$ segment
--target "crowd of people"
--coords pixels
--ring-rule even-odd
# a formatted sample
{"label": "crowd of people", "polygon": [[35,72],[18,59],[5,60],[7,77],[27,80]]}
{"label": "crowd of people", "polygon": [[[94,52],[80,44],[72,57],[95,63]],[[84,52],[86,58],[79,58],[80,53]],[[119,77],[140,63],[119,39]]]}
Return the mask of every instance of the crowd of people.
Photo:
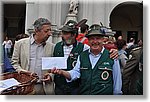
{"label": "crowd of people", "polygon": [[[10,68],[19,73],[22,71],[34,75],[32,74],[38,75],[39,79],[34,87],[35,95],[93,95],[136,95],[134,94],[143,95],[143,47],[142,40],[139,40],[137,45],[134,44],[135,40],[134,38],[130,38],[130,42],[127,44],[123,37],[118,37],[115,42],[113,35],[113,31],[106,27],[102,26],[99,24],[94,24],[90,26],[85,22],[78,27],[78,22],[70,20],[61,28],[60,28],[62,36],[62,41],[55,44],[46,41],[52,34],[51,22],[45,18],[39,18],[33,23],[34,29],[34,33],[29,36],[27,35],[18,35],[15,42],[12,56],[10,56],[9,51],[12,45],[11,41],[7,37],[3,44],[5,49],[5,55],[7,54],[11,59],[10,64],[8,60],[7,63],[11,66]],[[42,70],[42,57],[67,57],[67,68],[65,69],[57,68],[55,67],[50,70]],[[6,63],[4,67],[4,73],[11,70],[6,70],[7,66]],[[7,47],[9,43],[9,48]],[[53,63],[52,61],[48,63]],[[3,61],[6,62],[6,60]]]}

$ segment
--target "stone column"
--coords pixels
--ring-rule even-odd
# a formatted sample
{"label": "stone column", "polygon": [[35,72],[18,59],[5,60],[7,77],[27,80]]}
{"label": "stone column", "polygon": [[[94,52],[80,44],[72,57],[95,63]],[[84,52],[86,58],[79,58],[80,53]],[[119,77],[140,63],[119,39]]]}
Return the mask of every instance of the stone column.
{"label": "stone column", "polygon": [[38,18],[38,4],[36,2],[32,2],[28,1],[27,3],[26,1],[26,15],[25,28],[25,33],[28,34],[30,33],[26,30],[31,29],[32,30],[33,29],[33,25],[34,21]]}
{"label": "stone column", "polygon": [[[28,29],[30,28],[32,31],[33,27],[32,24],[33,24],[35,20],[41,17],[43,17],[49,19],[52,24],[53,25],[57,25],[59,28],[61,25],[61,1],[57,1],[57,0],[56,1],[50,0],[48,2],[44,1],[46,2],[43,1],[43,2],[39,0],[35,2],[29,2],[31,1],[26,2],[26,20],[25,31],[28,35],[29,34],[27,30]],[[50,42],[52,42],[52,37],[51,37],[47,40]]]}
{"label": "stone column", "polygon": [[80,3],[79,12],[79,21],[84,18],[87,18],[88,19],[87,24],[91,25],[95,23],[98,24],[100,24],[101,21],[104,25],[105,15],[105,10],[104,12],[105,6],[105,2],[103,1],[97,1],[85,0],[81,1],[83,2],[78,2]]}
{"label": "stone column", "polygon": [[60,1],[56,0],[57,1],[50,0],[49,5],[50,8],[49,9],[48,15],[49,13],[50,20],[52,23],[52,28],[53,32],[52,39],[52,43],[56,43],[60,41],[61,39],[60,33],[58,29],[60,28],[61,24],[61,19],[62,21],[61,16],[62,11],[61,6],[61,2],[62,4],[61,0]]}

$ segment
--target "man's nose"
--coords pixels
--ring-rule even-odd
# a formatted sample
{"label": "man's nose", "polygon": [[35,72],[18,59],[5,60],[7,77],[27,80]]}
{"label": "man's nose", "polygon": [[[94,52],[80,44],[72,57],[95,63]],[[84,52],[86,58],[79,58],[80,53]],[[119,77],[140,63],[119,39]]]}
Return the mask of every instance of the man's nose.
{"label": "man's nose", "polygon": [[93,43],[97,43],[97,40],[93,40]]}

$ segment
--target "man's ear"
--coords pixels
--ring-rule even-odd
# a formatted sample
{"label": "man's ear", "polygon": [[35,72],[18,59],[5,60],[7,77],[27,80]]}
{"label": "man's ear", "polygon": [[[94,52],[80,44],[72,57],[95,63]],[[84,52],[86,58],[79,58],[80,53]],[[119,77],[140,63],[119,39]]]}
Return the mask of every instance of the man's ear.
{"label": "man's ear", "polygon": [[35,32],[40,32],[40,30],[36,29],[35,28]]}
{"label": "man's ear", "polygon": [[35,32],[38,32],[38,29],[35,29]]}

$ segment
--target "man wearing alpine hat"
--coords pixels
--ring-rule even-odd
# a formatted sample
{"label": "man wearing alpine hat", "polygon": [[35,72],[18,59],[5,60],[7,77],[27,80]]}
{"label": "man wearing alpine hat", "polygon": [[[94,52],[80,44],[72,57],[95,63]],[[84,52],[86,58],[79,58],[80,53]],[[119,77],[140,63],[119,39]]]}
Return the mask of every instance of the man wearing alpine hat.
{"label": "man wearing alpine hat", "polygon": [[[85,45],[79,42],[77,42],[76,38],[78,35],[78,28],[76,26],[77,24],[78,23],[72,20],[70,20],[61,28],[62,32],[62,41],[57,43],[54,49],[54,51],[53,56],[56,57],[66,57],[67,59],[67,69],[64,69],[67,71],[72,70],[75,65],[77,61],[78,55],[80,55],[80,53],[90,48],[89,47],[88,45]],[[54,75],[55,89],[55,94],[58,95],[71,95],[78,94],[79,86],[79,81],[78,79],[73,81],[69,83],[67,83],[65,77],[60,75]]]}
{"label": "man wearing alpine hat", "polygon": [[79,78],[80,78],[79,94],[84,95],[103,95],[122,94],[121,88],[122,88],[121,72],[120,69],[119,61],[115,59],[112,59],[111,60],[109,51],[103,47],[103,37],[106,36],[99,27],[93,27],[88,33],[87,35],[86,35],[89,41],[90,49],[87,50],[81,53],[77,60],[77,62],[75,66],[72,70],[68,71],[66,71],[54,68],[54,69],[50,71],[55,74],[61,75],[65,77],[67,82],[69,83]]}

